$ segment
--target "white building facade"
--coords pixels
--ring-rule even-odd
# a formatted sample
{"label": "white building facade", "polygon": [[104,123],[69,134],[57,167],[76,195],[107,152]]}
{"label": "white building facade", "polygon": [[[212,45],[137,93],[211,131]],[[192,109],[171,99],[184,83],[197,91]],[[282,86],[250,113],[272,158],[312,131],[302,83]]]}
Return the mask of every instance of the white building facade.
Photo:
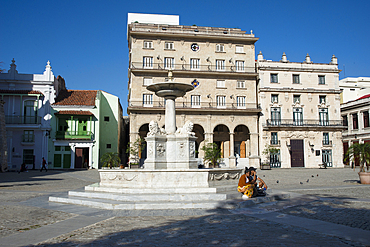
{"label": "white building facade", "polygon": [[324,165],[328,167],[343,167],[342,156],[343,151],[341,138],[343,127],[340,112],[339,72],[337,58],[333,55],[330,63],[313,63],[308,53],[304,62],[289,62],[284,52],[280,61],[265,60],[261,52],[258,55],[257,64],[259,72],[259,97],[262,110],[262,115],[260,119],[260,131],[261,135],[260,150],[275,148],[274,153],[270,155],[266,154],[262,161],[269,160],[271,167],[291,168],[296,167],[317,168]]}
{"label": "white building facade", "polygon": [[339,86],[342,92],[341,95],[341,103],[345,103],[347,102],[356,100],[363,96],[370,94],[370,77],[348,77],[339,81]]}
{"label": "white building facade", "polygon": [[0,98],[5,102],[4,107],[7,138],[8,169],[13,170],[18,170],[23,162],[27,165],[29,169],[33,167],[37,169],[41,167],[42,157],[47,160],[48,154],[48,138],[51,129],[50,122],[51,117],[50,112],[50,104],[54,103],[55,88],[57,88],[57,80],[54,76],[49,61],[43,74],[19,74],[16,68],[14,58],[7,73],[0,73]]}
{"label": "white building facade", "polygon": [[[370,142],[370,125],[369,121],[370,101],[370,93],[357,99],[341,104],[341,113],[344,124],[346,128],[343,132],[343,142],[344,158],[347,151],[350,146],[355,143],[361,143],[359,144]],[[354,165],[348,163],[348,161],[344,162],[349,165]]]}

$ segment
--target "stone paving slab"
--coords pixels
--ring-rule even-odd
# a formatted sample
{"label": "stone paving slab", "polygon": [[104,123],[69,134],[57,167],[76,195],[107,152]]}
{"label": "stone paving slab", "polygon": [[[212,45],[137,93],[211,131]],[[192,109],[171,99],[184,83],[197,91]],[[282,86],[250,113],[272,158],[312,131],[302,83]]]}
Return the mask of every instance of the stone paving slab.
{"label": "stone paving slab", "polygon": [[116,246],[120,245],[129,246],[237,246],[355,246],[363,246],[362,244],[355,241],[339,237],[331,236],[303,228],[252,217],[241,214],[231,214],[227,212],[218,212],[217,214],[206,216],[183,216],[161,217],[115,217],[52,239],[42,242],[37,246]]}
{"label": "stone paving slab", "polygon": [[56,223],[32,230],[20,233],[17,233],[0,239],[0,246],[21,246],[25,244],[25,243],[30,244],[36,244],[47,239],[55,237],[57,235],[65,234],[78,229],[101,221],[105,219],[105,217],[96,217],[76,216]]}
{"label": "stone paving slab", "polygon": [[[370,244],[345,238],[340,233],[352,231],[363,231],[369,236],[370,231],[309,218],[310,214],[312,200],[300,201],[294,195],[314,197],[323,197],[327,200],[338,200],[351,203],[345,204],[350,209],[359,209],[351,202],[358,202],[362,203],[370,200],[369,188],[358,183],[358,177],[357,172],[349,169],[275,169],[267,171],[257,171],[259,176],[263,177],[272,190],[283,190],[294,196],[283,205],[284,201],[265,203],[265,208],[253,208],[254,216],[246,213],[236,214],[219,210],[142,210],[138,211],[126,210],[115,211],[95,209],[86,207],[53,203],[47,201],[48,197],[62,194],[69,190],[78,190],[89,184],[98,182],[99,178],[97,171],[50,171],[46,172],[32,171],[25,173],[0,173],[0,206],[12,209],[6,214],[0,214],[0,220],[10,220],[22,217],[24,221],[16,221],[12,228],[17,229],[24,227],[25,221],[29,226],[37,224],[37,218],[25,213],[27,207],[45,212],[45,216],[55,220],[57,215],[63,216],[61,221],[17,234],[12,233],[0,238],[0,244],[4,238],[18,235],[18,240],[24,239],[18,246],[23,246],[44,242],[43,246],[114,246],[118,245],[139,246],[208,246],[212,245],[227,246],[343,246],[365,246]],[[318,224],[333,224],[332,229],[338,229],[338,236],[334,236],[329,232],[316,232],[318,228],[312,229],[291,225],[289,221],[281,222],[274,221],[272,216],[268,220],[263,218],[270,214],[284,215],[284,218],[295,217],[293,222],[308,222],[312,220]],[[79,221],[80,227],[75,229],[69,222],[71,213],[74,217],[96,217],[97,222]],[[251,230],[253,238],[247,238],[246,229],[248,224],[254,226]],[[37,231],[39,240],[31,243],[31,232]],[[344,217],[349,225],[356,222],[358,218]],[[64,223],[67,228],[62,236],[58,229],[58,223],[61,230]],[[321,205],[316,211],[317,215],[326,213],[320,207],[329,205]],[[300,214],[278,211],[294,209]],[[335,209],[333,212],[327,212],[328,218],[332,215],[337,218]],[[350,211],[343,209],[342,214],[346,214],[351,215]],[[52,226],[57,227],[50,232]],[[307,206],[306,210],[299,208]],[[311,177],[315,174],[320,176]]]}

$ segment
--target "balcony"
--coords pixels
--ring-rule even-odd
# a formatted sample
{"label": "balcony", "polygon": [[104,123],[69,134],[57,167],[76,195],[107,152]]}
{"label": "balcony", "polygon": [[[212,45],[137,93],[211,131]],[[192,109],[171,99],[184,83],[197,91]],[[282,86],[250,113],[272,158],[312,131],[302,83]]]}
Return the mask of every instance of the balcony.
{"label": "balcony", "polygon": [[[260,112],[261,110],[260,106],[255,103],[243,103],[245,104],[229,103],[217,104],[217,102],[197,102],[192,104],[191,102],[175,102],[176,109],[184,109],[199,110],[203,109],[210,110],[222,110],[249,111],[253,111]],[[128,109],[132,109],[141,108],[141,109],[145,108],[152,109],[165,109],[165,101],[153,101],[149,102],[137,101],[129,101]]]}
{"label": "balcony", "polygon": [[266,122],[266,127],[339,127],[344,128],[342,120],[328,120],[324,121],[320,120],[300,120],[296,121],[292,119],[284,119],[274,120],[268,119]]}
{"label": "balcony", "polygon": [[329,141],[327,140],[323,140],[322,142],[323,146],[332,146],[332,141],[331,140]]}
{"label": "balcony", "polygon": [[270,146],[280,146],[280,140],[270,140]]}
{"label": "balcony", "polygon": [[17,115],[19,116],[10,115],[6,115],[5,118],[5,123],[8,124],[41,124],[41,117],[37,116],[25,116]]}
{"label": "balcony", "polygon": [[132,62],[130,67],[133,71],[134,69],[155,70],[161,70],[165,71],[169,70],[176,71],[202,72],[217,72],[240,73],[257,73],[255,67],[238,67],[234,65],[230,66],[219,66],[208,64],[210,65],[196,65],[196,66],[189,64],[174,64],[170,67],[164,65],[166,64],[162,63],[150,63],[145,64],[142,62]]}
{"label": "balcony", "polygon": [[91,140],[93,135],[91,131],[57,131],[56,134],[56,139],[61,140],[73,140],[77,139],[82,140]]}

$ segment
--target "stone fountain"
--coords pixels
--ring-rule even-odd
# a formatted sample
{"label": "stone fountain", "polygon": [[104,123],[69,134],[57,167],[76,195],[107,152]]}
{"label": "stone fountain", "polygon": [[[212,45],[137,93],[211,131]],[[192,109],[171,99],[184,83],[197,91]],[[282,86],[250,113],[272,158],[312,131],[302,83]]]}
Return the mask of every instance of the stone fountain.
{"label": "stone fountain", "polygon": [[[157,122],[151,121],[149,125],[149,131],[146,138],[147,146],[147,158],[144,163],[144,169],[99,169],[100,183],[84,187],[86,192],[69,192],[70,198],[49,197],[49,201],[87,205],[94,207],[114,209],[198,209],[217,208],[221,201],[239,196],[241,195],[235,191],[242,171],[241,169],[220,168],[212,169],[198,169],[195,153],[195,135],[192,131],[193,123],[187,120],[183,127],[176,129],[176,116],[175,101],[177,97],[181,97],[194,88],[191,84],[173,82],[172,73],[170,70],[168,75],[169,81],[153,84],[146,88],[158,96],[166,99],[165,120],[165,129],[160,128]],[[111,201],[100,201],[85,199],[81,201],[81,198],[109,199]]]}

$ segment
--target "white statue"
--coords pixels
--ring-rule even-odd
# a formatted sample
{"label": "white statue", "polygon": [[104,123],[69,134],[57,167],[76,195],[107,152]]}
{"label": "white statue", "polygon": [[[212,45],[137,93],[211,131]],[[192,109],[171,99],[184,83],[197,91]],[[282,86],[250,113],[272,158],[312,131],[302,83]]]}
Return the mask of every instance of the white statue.
{"label": "white statue", "polygon": [[177,128],[176,134],[186,135],[195,136],[195,134],[196,133],[192,132],[193,128],[193,124],[190,120],[186,121],[183,127],[178,129]]}
{"label": "white statue", "polygon": [[159,126],[157,122],[153,120],[149,123],[149,131],[147,135],[147,137],[153,136],[157,134],[165,135],[164,134],[166,133],[164,129],[163,128],[159,128]]}

